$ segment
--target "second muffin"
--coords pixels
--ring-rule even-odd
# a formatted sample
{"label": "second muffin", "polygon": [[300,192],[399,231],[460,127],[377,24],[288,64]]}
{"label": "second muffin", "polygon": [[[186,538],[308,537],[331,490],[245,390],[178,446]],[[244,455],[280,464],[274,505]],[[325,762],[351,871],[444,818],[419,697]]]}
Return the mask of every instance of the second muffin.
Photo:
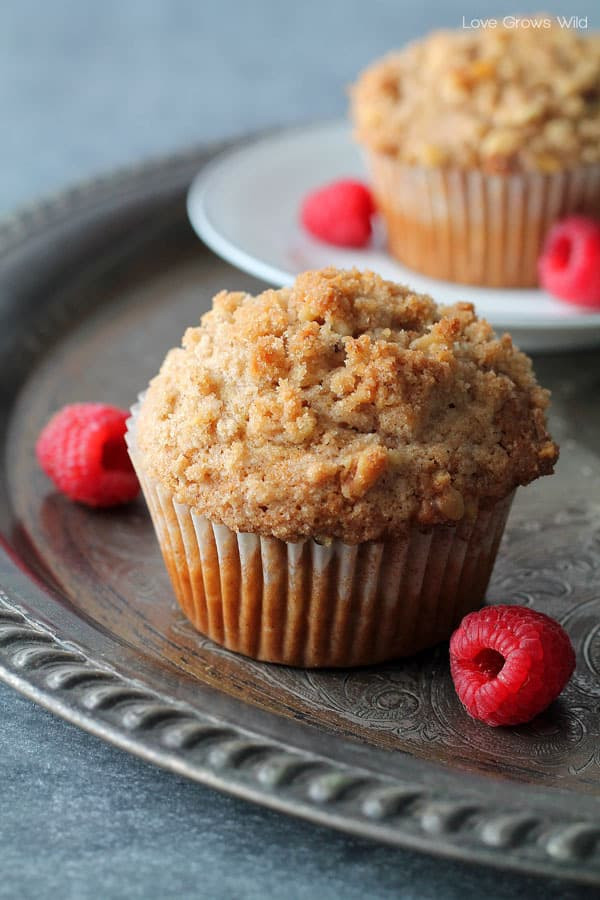
{"label": "second muffin", "polygon": [[369,272],[325,270],[301,274],[293,286],[258,295],[220,292],[199,327],[187,329],[182,348],[171,350],[130,423],[130,447],[179,603],[196,628],[231,649],[261,659],[311,667],[365,664],[412,653],[448,637],[463,614],[481,605],[515,487],[552,471],[558,451],[546,432],[544,412],[549,395],[536,384],[528,358],[514,347],[508,335],[497,340],[487,322],[478,320],[468,303],[442,309],[431,300]]}
{"label": "second muffin", "polygon": [[538,258],[546,233],[555,220],[574,212],[600,215],[600,37],[562,28],[548,17],[538,17],[550,26],[539,29],[519,27],[436,32],[375,63],[363,73],[354,89],[352,108],[357,138],[365,147],[377,203],[386,222],[390,252],[415,270],[450,281],[493,286],[525,286],[537,284]]}

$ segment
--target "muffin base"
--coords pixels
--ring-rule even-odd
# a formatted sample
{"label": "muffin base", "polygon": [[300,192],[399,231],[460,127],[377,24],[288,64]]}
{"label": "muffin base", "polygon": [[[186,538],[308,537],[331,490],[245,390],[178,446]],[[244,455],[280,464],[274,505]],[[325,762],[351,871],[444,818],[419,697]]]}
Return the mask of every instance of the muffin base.
{"label": "muffin base", "polygon": [[551,174],[531,173],[492,175],[477,171],[420,168],[403,164],[389,156],[370,152],[367,157],[377,204],[386,224],[389,250],[396,258],[417,271],[433,277],[460,283],[500,287],[525,287],[538,285],[538,260],[547,232],[556,220],[573,213],[598,215],[600,211],[600,166],[593,165]]}
{"label": "muffin base", "polygon": [[128,448],[146,500],[177,600],[185,616],[200,632],[230,650],[264,661],[303,667],[341,667],[370,664],[412,654],[448,638],[463,615],[481,606],[514,494],[479,512],[475,519],[452,526],[435,526],[427,530],[411,525],[403,537],[348,546],[338,539],[323,545],[311,539],[289,542],[254,534],[236,533],[224,525],[215,523],[176,500],[162,484],[145,473],[135,444],[135,406],[127,435]]}
{"label": "muffin base", "polygon": [[168,491],[142,474],[141,480],[176,597],[185,615],[198,630],[226,648],[260,660],[304,667],[355,666],[411,655],[448,637],[464,615],[482,604],[511,501],[507,500],[480,514],[473,524],[453,528],[438,526],[425,532],[413,527],[405,538],[347,546],[338,540],[323,546],[310,539],[290,544],[274,538],[234,532],[199,515],[173,499]]}

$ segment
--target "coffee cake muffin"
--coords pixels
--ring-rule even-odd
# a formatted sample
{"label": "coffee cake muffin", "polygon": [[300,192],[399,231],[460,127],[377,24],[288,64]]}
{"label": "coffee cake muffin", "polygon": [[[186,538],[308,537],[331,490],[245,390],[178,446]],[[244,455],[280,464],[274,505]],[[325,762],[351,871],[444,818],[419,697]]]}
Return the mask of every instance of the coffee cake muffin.
{"label": "coffee cake muffin", "polygon": [[458,282],[496,286],[524,286],[537,284],[537,261],[545,235],[554,221],[572,212],[600,214],[600,36],[561,27],[549,17],[539,17],[552,26],[535,29],[519,27],[436,32],[379,61],[362,74],[352,92],[352,110],[357,140],[365,147],[377,203],[386,222],[390,252],[411,267],[432,276]]}
{"label": "coffee cake muffin", "polygon": [[179,603],[196,628],[230,649],[264,660],[304,666],[341,666],[370,663],[412,653],[448,637],[465,613],[481,605],[515,487],[552,471],[558,450],[547,434],[544,413],[549,395],[536,384],[529,359],[505,336],[498,339],[468,303],[442,309],[431,300],[369,272],[331,270],[305,272],[289,287],[257,295],[220,292],[199,326],[187,329],[181,348],[171,350],[130,421],[129,445]]}

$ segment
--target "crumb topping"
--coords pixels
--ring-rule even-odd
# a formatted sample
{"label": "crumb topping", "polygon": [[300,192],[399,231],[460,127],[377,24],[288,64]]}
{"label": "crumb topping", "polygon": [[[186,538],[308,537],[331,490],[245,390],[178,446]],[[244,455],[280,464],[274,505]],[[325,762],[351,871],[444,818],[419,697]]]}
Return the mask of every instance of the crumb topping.
{"label": "crumb topping", "polygon": [[186,330],[182,347],[170,351],[148,390],[138,419],[138,441],[145,468],[184,503],[234,530],[272,535],[284,540],[341,538],[350,544],[403,533],[410,521],[426,526],[458,521],[540,475],[550,473],[559,452],[547,434],[544,414],[549,394],[537,385],[529,358],[515,348],[508,334],[498,339],[487,322],[476,318],[472,305],[463,302],[447,308],[371,272],[328,269],[302,273],[291,287],[267,290],[255,297],[239,292],[220,292],[198,326]]}
{"label": "crumb topping", "polygon": [[545,17],[553,25],[546,29],[515,27],[482,28],[471,31],[438,31],[375,63],[362,74],[352,92],[352,108],[358,139],[374,151],[389,154],[409,164],[482,169],[494,174],[528,170],[550,173],[585,164],[600,163],[600,33],[582,34]]}

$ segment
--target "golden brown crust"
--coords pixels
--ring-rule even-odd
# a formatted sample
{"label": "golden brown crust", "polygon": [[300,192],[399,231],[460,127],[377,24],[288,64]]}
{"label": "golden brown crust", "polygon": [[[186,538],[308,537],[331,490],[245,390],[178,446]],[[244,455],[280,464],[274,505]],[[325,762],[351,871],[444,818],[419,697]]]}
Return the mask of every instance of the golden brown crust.
{"label": "golden brown crust", "polygon": [[[493,173],[527,170],[550,172],[600,162],[600,37],[598,33],[584,34],[554,22],[549,28],[503,27],[500,20],[498,28],[455,31],[438,31],[375,63],[363,73],[353,91],[353,113],[358,139],[372,150],[389,154],[409,164],[481,169]],[[528,17],[551,23],[550,16]]]}
{"label": "golden brown crust", "polygon": [[267,534],[286,540],[335,537],[354,543],[402,533],[409,521],[428,525],[454,522],[552,469],[558,454],[546,431],[544,412],[549,395],[536,384],[529,359],[514,347],[509,335],[497,340],[487,322],[477,319],[469,303],[441,309],[429,298],[367,272],[330,269],[303,273],[290,288],[267,290],[258,296],[220,292],[199,327],[187,329],[181,348],[171,350],[145,396],[138,423],[138,442],[145,468],[183,502],[233,530]]}

